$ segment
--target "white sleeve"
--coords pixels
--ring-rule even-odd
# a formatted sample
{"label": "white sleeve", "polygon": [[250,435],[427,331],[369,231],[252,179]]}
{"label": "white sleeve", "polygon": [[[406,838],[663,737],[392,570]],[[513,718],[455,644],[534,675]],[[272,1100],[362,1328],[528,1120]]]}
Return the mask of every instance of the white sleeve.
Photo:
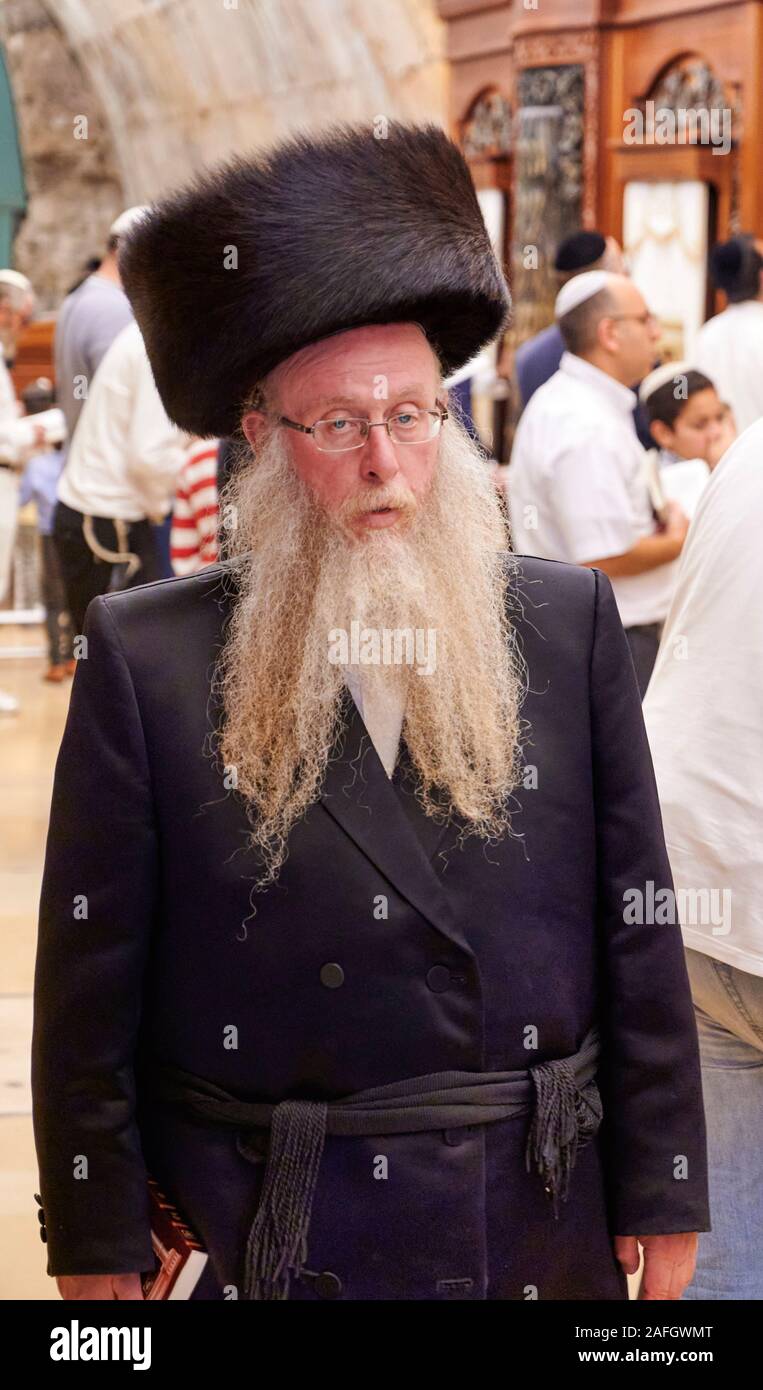
{"label": "white sleeve", "polygon": [[127,446],[126,472],[143,499],[147,516],[158,520],[170,510],[175,490],[177,477],[184,460],[188,436],[171,423],[165,411],[155,384],[148,359],[141,341],[133,365],[131,415]]}
{"label": "white sleeve", "polygon": [[555,456],[550,480],[550,494],[557,524],[566,541],[567,555],[572,562],[580,564],[626,554],[643,535],[643,527],[639,526],[622,472],[622,465],[613,446],[591,433],[588,439],[575,438]]}
{"label": "white sleeve", "polygon": [[11,378],[4,361],[0,360],[0,462],[21,466],[34,447],[34,438],[28,420],[19,416],[19,410]]}

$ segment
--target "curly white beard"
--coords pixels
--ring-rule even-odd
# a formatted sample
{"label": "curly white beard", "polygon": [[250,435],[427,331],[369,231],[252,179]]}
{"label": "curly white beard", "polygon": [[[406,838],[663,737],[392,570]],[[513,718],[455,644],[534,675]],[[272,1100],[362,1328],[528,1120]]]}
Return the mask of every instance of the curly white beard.
{"label": "curly white beard", "polygon": [[[218,749],[225,766],[235,768],[237,791],[245,798],[252,828],[251,841],[264,866],[258,887],[274,881],[285,858],[289,831],[320,794],[327,763],[341,731],[344,670],[329,659],[329,633],[358,621],[364,628],[435,630],[436,668],[425,676],[404,665],[364,666],[362,680],[407,690],[403,737],[419,780],[418,797],[426,815],[457,818],[461,832],[493,839],[508,831],[508,797],[518,781],[520,710],[524,681],[508,612],[508,590],[513,569],[506,525],[487,466],[463,427],[452,416],[441,433],[432,487],[419,504],[401,484],[364,489],[332,520],[294,470],[283,431],[273,430],[258,444],[256,462],[246,449],[220,501],[228,558],[236,564],[238,592],[215,682],[224,709]],[[404,508],[406,526],[367,531],[359,540],[346,525],[356,511],[394,503]]]}

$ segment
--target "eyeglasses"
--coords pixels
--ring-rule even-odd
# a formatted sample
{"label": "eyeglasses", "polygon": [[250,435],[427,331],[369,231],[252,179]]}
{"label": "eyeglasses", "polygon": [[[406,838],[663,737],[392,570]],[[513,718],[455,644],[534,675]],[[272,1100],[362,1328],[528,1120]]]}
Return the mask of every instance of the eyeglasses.
{"label": "eyeglasses", "polygon": [[282,416],[277,423],[312,436],[317,449],[322,452],[346,452],[362,447],[368,438],[371,429],[384,426],[392,442],[400,444],[413,444],[427,442],[438,435],[443,422],[448,419],[448,411],[438,403],[438,410],[427,410],[419,409],[402,412],[385,420],[373,423],[364,418],[339,416],[317,421],[309,427]]}

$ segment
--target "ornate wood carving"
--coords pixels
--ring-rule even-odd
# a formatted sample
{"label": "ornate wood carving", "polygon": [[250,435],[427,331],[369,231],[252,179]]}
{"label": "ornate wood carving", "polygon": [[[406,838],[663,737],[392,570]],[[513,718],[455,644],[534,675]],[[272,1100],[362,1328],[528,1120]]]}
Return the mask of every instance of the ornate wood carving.
{"label": "ornate wood carving", "polygon": [[590,30],[573,32],[519,36],[514,39],[514,60],[517,70],[533,67],[579,64],[583,67],[585,96],[583,119],[583,178],[582,223],[592,228],[596,223],[600,92],[599,81],[600,41],[598,32]]}
{"label": "ornate wood carving", "polygon": [[647,98],[655,102],[655,107],[676,111],[680,109],[724,109],[728,104],[723,84],[704,61],[697,58],[685,57],[669,67],[658,79]]}
{"label": "ornate wood carving", "polygon": [[512,276],[515,303],[514,340],[519,343],[551,322],[558,281],[552,266],[558,241],[581,224],[584,177],[584,118],[585,96],[584,69],[582,63],[525,68],[519,72],[517,83],[517,129]]}
{"label": "ornate wood carving", "polygon": [[[654,112],[695,113],[695,123],[686,130],[690,137],[702,128],[699,119],[702,114],[730,112],[731,151],[731,202],[729,216],[729,230],[733,233],[740,230],[741,172],[740,152],[743,133],[743,113],[741,89],[738,84],[724,84],[706,61],[695,55],[683,55],[662,71],[640,104],[645,111],[649,102]],[[678,143],[693,143],[696,141],[684,138]]]}
{"label": "ornate wood carving", "polygon": [[501,92],[495,89],[483,93],[473,104],[462,125],[461,140],[463,151],[467,159],[503,158],[511,155],[513,144],[513,116],[511,104]]}

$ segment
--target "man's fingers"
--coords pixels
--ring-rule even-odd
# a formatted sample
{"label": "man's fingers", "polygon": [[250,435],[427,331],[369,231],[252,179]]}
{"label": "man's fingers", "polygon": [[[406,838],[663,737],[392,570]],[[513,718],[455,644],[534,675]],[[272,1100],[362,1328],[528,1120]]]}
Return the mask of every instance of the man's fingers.
{"label": "man's fingers", "polygon": [[690,1250],[677,1257],[662,1250],[651,1248],[647,1244],[644,1249],[644,1271],[642,1285],[641,1299],[645,1301],[671,1301],[678,1300],[692,1278],[694,1270],[694,1251]]}
{"label": "man's fingers", "polygon": [[616,1256],[627,1274],[635,1274],[639,1266],[639,1250],[637,1237],[627,1236],[615,1236],[615,1248]]}

